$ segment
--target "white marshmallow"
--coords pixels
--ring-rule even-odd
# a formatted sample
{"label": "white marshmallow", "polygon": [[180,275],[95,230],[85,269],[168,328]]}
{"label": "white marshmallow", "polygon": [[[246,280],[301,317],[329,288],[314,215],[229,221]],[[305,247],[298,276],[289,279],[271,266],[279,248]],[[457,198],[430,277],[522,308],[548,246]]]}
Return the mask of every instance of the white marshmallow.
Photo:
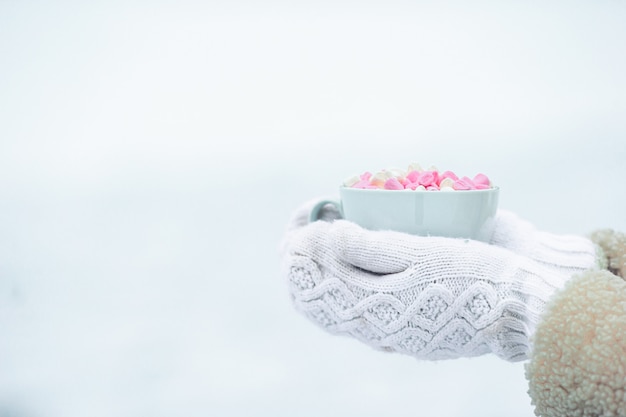
{"label": "white marshmallow", "polygon": [[344,179],[343,185],[346,187],[351,187],[355,184],[360,181],[360,177],[358,176],[353,176],[351,177],[350,177],[345,180]]}
{"label": "white marshmallow", "polygon": [[454,184],[454,181],[450,178],[446,178],[440,182],[440,187],[441,189],[446,188],[452,188]]}
{"label": "white marshmallow", "polygon": [[416,171],[420,172],[423,171],[423,170],[420,164],[413,162],[408,167],[407,172]]}

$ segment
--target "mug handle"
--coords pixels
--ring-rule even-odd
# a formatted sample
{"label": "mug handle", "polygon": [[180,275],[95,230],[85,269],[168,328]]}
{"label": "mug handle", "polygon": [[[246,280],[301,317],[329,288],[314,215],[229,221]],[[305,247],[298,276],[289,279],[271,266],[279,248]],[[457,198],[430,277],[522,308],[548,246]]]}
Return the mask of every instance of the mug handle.
{"label": "mug handle", "polygon": [[339,212],[343,217],[343,214],[340,201],[335,200],[322,200],[315,205],[311,211],[309,218],[309,223],[311,223],[320,220],[320,217],[319,217],[324,206],[329,205],[333,205]]}

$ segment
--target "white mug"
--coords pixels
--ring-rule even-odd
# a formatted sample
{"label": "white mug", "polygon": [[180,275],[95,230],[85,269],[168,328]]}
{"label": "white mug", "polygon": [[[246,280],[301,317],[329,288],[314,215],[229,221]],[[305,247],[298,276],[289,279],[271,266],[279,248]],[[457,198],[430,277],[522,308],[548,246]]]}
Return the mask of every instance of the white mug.
{"label": "white mug", "polygon": [[364,189],[340,187],[340,201],[326,200],[319,203],[314,207],[310,215],[310,222],[318,220],[321,209],[328,204],[336,206],[343,218],[370,230],[391,230],[424,236],[437,236],[473,239],[488,242],[491,237],[498,205],[499,187],[480,190],[467,190],[445,191]]}

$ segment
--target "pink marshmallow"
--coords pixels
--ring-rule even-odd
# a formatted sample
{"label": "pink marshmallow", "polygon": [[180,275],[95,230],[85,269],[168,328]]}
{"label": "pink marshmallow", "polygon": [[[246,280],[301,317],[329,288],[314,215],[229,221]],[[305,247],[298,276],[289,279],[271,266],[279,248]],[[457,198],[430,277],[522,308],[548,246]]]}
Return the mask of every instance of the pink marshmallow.
{"label": "pink marshmallow", "polygon": [[384,188],[388,190],[403,190],[404,186],[394,177],[387,180],[384,184]]}
{"label": "pink marshmallow", "polygon": [[419,176],[419,172],[415,170],[413,170],[406,175],[406,177],[409,181],[413,183],[417,182]]}
{"label": "pink marshmallow", "polygon": [[478,173],[473,179],[473,183],[477,185],[479,184],[487,186],[487,188],[489,187],[491,182],[487,176],[481,173]]}
{"label": "pink marshmallow", "polygon": [[454,181],[456,181],[459,179],[457,175],[454,172],[450,171],[445,171],[444,173],[440,174],[439,179],[440,179],[439,183],[440,182],[446,178],[450,178]]}
{"label": "pink marshmallow", "polygon": [[417,183],[426,187],[437,184],[438,176],[437,172],[435,171],[424,171],[420,173],[419,174]]}
{"label": "pink marshmallow", "polygon": [[453,188],[456,190],[470,190],[475,189],[475,186],[471,179],[467,177],[462,177],[464,178],[459,179],[454,183]]}
{"label": "pink marshmallow", "polygon": [[372,173],[370,172],[364,172],[360,177],[361,180],[369,181],[372,175]]}
{"label": "pink marshmallow", "polygon": [[351,187],[354,188],[365,189],[371,187],[371,185],[368,180],[360,180]]}

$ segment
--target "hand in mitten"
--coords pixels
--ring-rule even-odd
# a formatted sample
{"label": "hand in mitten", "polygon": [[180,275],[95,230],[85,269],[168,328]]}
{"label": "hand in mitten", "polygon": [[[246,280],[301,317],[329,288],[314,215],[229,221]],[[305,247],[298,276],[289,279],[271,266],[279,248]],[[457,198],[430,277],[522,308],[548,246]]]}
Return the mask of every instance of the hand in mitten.
{"label": "hand in mitten", "polygon": [[368,231],[350,222],[338,219],[337,213],[330,210],[321,214],[331,220],[308,223],[308,215],[314,203],[310,203],[296,211],[284,240],[283,251],[284,270],[295,307],[310,319],[332,333],[352,336],[378,349],[409,354],[422,359],[441,359],[476,356],[491,352],[506,360],[515,361],[527,359],[530,352],[530,339],[551,296],[575,274],[598,266],[597,248],[590,240],[576,236],[560,236],[542,232],[508,212],[499,211],[491,244],[471,240],[435,237],[423,237],[388,231]]}

